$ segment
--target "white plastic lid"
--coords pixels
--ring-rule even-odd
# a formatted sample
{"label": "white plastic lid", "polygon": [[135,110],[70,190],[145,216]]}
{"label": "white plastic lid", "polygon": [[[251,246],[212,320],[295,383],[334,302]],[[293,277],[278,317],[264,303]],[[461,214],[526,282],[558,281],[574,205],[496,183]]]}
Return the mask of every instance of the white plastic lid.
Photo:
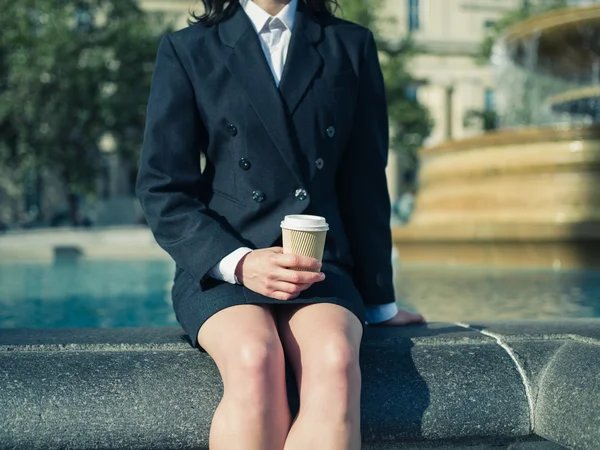
{"label": "white plastic lid", "polygon": [[324,217],[309,215],[287,215],[281,223],[281,228],[298,231],[306,231],[310,232],[321,231],[329,231],[329,226]]}

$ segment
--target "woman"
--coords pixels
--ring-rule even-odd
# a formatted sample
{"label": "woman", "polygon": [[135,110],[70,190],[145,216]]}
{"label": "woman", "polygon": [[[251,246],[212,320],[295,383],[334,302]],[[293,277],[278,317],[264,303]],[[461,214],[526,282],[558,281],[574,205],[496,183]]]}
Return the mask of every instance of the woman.
{"label": "woman", "polygon": [[[212,356],[224,381],[224,395],[212,421],[210,449],[360,449],[360,375],[358,356],[364,322],[397,325],[423,322],[422,316],[395,308],[391,262],[390,205],[384,171],[388,153],[388,124],[383,81],[372,34],[367,29],[332,16],[333,0],[203,0],[205,12],[193,26],[164,37],[159,48],[149,103],[137,190],[149,224],[159,244],[172,256],[177,266],[172,296],[176,316],[193,343]],[[326,217],[330,226],[322,265],[315,259],[282,254],[280,222],[288,214],[312,214]],[[288,358],[298,379],[301,407],[296,418],[290,418],[284,379],[284,357]],[[320,269],[316,272],[296,271],[290,267]],[[205,154],[205,167],[200,169],[200,153]]]}

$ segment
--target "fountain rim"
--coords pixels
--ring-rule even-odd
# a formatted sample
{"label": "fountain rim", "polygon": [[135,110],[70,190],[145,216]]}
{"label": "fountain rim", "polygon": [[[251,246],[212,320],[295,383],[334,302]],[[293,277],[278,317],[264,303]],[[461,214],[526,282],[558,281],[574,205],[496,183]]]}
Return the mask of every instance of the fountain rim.
{"label": "fountain rim", "polygon": [[495,147],[549,141],[568,141],[591,140],[600,140],[600,125],[574,126],[571,125],[567,126],[543,127],[530,127],[519,129],[506,129],[487,132],[481,135],[464,139],[453,139],[431,147],[423,147],[420,151],[422,156],[428,156],[448,152],[465,151],[485,147]]}
{"label": "fountain rim", "polygon": [[555,32],[564,28],[581,24],[582,22],[600,19],[600,5],[596,4],[582,7],[570,7],[554,10],[534,16],[519,22],[507,29],[502,35],[501,40],[507,45],[513,45],[529,38],[534,37],[536,33],[542,33]]}
{"label": "fountain rim", "polygon": [[551,104],[558,103],[568,102],[576,100],[583,100],[592,98],[596,98],[600,97],[600,86],[590,86],[582,88],[566,91],[549,97],[547,101]]}
{"label": "fountain rim", "polygon": [[578,102],[600,98],[600,86],[590,86],[582,88],[571,90],[549,97],[546,102],[552,108],[559,108],[567,106],[575,102]]}

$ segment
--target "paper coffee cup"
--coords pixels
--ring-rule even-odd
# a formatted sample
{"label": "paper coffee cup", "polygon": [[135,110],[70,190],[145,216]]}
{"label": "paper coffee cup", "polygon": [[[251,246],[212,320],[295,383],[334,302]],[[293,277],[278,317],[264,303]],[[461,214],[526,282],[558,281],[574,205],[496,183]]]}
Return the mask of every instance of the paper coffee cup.
{"label": "paper coffee cup", "polygon": [[[329,228],[325,218],[319,216],[305,215],[287,215],[281,223],[284,254],[294,254],[308,256],[322,261],[327,232]],[[313,270],[309,269],[295,269],[302,271],[313,271],[318,272],[318,269]]]}

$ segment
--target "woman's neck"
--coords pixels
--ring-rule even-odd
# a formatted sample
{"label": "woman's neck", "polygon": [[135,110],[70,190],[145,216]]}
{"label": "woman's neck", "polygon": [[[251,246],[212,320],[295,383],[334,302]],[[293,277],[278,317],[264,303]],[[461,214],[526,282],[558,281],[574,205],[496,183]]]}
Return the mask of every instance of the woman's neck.
{"label": "woman's neck", "polygon": [[271,15],[274,16],[280,12],[291,0],[249,0],[255,3],[264,10]]}

